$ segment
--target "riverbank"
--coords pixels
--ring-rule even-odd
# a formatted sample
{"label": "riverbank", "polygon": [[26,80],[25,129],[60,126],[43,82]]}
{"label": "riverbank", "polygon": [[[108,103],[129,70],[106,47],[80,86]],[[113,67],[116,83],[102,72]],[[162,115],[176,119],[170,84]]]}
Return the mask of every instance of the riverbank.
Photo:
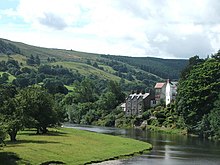
{"label": "riverbank", "polygon": [[183,129],[170,128],[164,127],[158,127],[150,125],[148,125],[146,129],[149,130],[153,131],[154,132],[158,132],[170,134],[176,134],[187,135],[187,131]]}
{"label": "riverbank", "polygon": [[0,150],[0,162],[4,164],[36,164],[42,164],[46,165],[52,162],[59,164],[84,164],[109,160],[121,158],[125,156],[132,156],[143,152],[152,148],[150,144],[143,142],[131,139],[106,135],[68,128],[61,128],[50,130],[49,134],[43,135],[36,135],[34,130],[28,130],[19,132],[16,143],[12,143],[6,140],[7,146]]}

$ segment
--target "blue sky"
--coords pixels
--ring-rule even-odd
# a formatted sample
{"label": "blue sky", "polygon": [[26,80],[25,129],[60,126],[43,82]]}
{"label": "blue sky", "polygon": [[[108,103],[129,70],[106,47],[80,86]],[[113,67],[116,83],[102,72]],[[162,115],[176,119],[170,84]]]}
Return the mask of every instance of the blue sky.
{"label": "blue sky", "polygon": [[0,10],[5,9],[11,8],[16,9],[17,5],[18,7],[19,1],[20,0],[3,0],[5,1],[1,2]]}
{"label": "blue sky", "polygon": [[70,49],[87,52],[117,55],[136,56],[143,57],[148,56],[166,58],[188,58],[192,56],[197,55],[204,57],[218,51],[220,46],[220,4],[218,0],[137,0],[133,1],[129,0],[5,0],[0,2],[0,38],[5,38],[10,40],[22,42],[33,45],[52,48]]}

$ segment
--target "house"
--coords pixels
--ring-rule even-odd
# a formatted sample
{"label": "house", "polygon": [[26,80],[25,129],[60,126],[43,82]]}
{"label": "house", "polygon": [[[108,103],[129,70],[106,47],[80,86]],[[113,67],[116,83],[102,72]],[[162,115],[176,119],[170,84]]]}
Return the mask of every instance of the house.
{"label": "house", "polygon": [[136,93],[132,94],[131,94],[126,98],[125,107],[125,112],[127,116],[135,115],[137,116],[142,114],[146,109],[150,108],[151,104],[151,100],[153,96],[151,93],[142,93],[144,94],[140,93],[138,94]]}
{"label": "house", "polygon": [[166,97],[165,93],[166,91],[166,83],[162,82],[158,82],[160,83],[156,83],[155,88],[155,100],[157,101],[164,100]]}
{"label": "house", "polygon": [[177,82],[171,82],[168,80],[167,79],[166,88],[166,102],[165,100],[166,105],[170,104],[172,101],[176,99],[177,89]]}
{"label": "house", "polygon": [[167,105],[171,103],[172,101],[176,99],[177,89],[177,82],[171,82],[168,78],[167,82],[160,82],[156,83],[155,88],[154,86],[155,90],[155,100],[154,98],[151,102],[151,107],[153,107],[163,102]]}

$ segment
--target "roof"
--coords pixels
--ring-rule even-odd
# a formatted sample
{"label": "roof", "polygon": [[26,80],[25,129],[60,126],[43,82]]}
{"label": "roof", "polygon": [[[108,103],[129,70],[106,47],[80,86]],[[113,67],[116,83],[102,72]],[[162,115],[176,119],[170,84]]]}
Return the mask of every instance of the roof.
{"label": "roof", "polygon": [[176,86],[177,86],[178,82],[171,82],[171,85]]}
{"label": "roof", "polygon": [[150,95],[150,93],[147,93],[143,94],[143,99],[144,99]]}
{"label": "roof", "polygon": [[162,82],[158,83],[157,82],[154,88],[161,88],[166,84]]}
{"label": "roof", "polygon": [[144,97],[142,98],[144,99],[150,95],[149,93],[143,93],[145,94],[139,93],[140,94],[135,93],[133,94],[128,95],[131,97],[132,100],[134,97],[137,97],[138,100],[140,97]]}

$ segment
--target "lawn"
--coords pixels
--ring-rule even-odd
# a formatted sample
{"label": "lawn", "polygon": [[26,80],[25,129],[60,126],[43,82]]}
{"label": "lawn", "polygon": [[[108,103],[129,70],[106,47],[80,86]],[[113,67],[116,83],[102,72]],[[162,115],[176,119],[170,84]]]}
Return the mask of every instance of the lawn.
{"label": "lawn", "polygon": [[98,161],[105,160],[116,157],[120,157],[141,151],[151,149],[151,145],[147,143],[131,139],[101,134],[68,128],[60,128],[49,132],[47,135],[36,135],[34,130],[28,130],[19,132],[16,143],[11,143],[7,141],[7,145],[2,149],[0,151],[0,162],[4,164],[39,164],[47,162],[55,161],[62,162],[66,164],[84,164],[93,161]]}

